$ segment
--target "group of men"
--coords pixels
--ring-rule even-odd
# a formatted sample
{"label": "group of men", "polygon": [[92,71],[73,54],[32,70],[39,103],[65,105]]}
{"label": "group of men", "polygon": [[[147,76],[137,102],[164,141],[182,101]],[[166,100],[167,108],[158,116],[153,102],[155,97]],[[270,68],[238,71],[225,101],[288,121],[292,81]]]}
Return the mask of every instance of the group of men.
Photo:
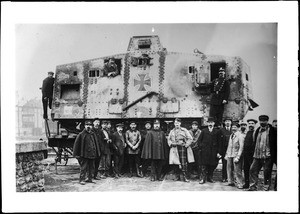
{"label": "group of men", "polygon": [[[250,119],[245,123],[239,124],[233,121],[229,118],[225,118],[224,122],[225,126],[221,128],[215,127],[215,120],[212,118],[208,118],[208,126],[200,131],[198,121],[193,121],[190,131],[181,126],[181,119],[177,117],[174,121],[174,128],[167,134],[160,129],[161,122],[155,119],[152,130],[152,125],[148,120],[145,124],[145,130],[138,131],[136,122],[130,121],[130,129],[123,133],[124,124],[116,124],[116,132],[111,133],[109,121],[103,120],[100,127],[100,121],[97,117],[93,121],[85,121],[85,128],[77,137],[74,144],[73,154],[78,160],[80,164],[80,184],[112,176],[116,178],[122,177],[124,161],[125,157],[129,166],[129,177],[133,176],[135,170],[138,177],[144,177],[150,165],[151,167],[150,181],[162,181],[167,173],[172,169],[175,175],[175,180],[182,180],[189,183],[189,176],[193,173],[198,175],[200,184],[207,182],[214,183],[213,174],[221,158],[222,162],[222,181],[227,185],[251,191],[257,190],[258,178],[259,172],[263,166],[264,184],[264,190],[269,190],[271,183],[271,176],[273,164],[276,164],[277,154],[277,127],[268,124],[269,117],[262,114],[259,118],[259,127],[255,129],[256,124],[258,121],[254,119]],[[275,182],[274,189],[277,188]],[[87,173],[87,179],[84,177]]]}

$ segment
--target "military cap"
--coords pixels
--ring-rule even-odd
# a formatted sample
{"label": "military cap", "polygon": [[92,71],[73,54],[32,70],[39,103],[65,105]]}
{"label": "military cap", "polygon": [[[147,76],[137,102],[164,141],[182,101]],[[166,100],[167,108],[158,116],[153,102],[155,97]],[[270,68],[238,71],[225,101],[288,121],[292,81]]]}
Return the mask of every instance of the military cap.
{"label": "military cap", "polygon": [[130,121],[130,124],[136,124],[136,122],[134,121]]}
{"label": "military cap", "polygon": [[109,120],[105,121],[109,124],[111,124],[111,121]]}
{"label": "military cap", "polygon": [[145,125],[149,123],[151,126],[151,122],[150,121],[146,121],[145,124]]}
{"label": "military cap", "polygon": [[247,125],[247,123],[243,121],[239,124],[242,125]]}
{"label": "military cap", "polygon": [[230,120],[232,123],[232,119],[228,117],[223,120],[225,123],[226,120]]}
{"label": "military cap", "polygon": [[86,120],[85,123],[85,125],[92,125],[92,121],[90,120]]}
{"label": "military cap", "polygon": [[215,122],[215,119],[213,117],[209,117],[207,120],[207,122]]}
{"label": "military cap", "polygon": [[102,123],[103,124],[107,124],[109,122],[107,120],[103,120]]}
{"label": "military cap", "polygon": [[247,121],[248,123],[252,121],[256,124],[258,121],[254,119],[248,119]]}
{"label": "military cap", "polygon": [[100,119],[99,118],[95,118],[94,117],[93,122],[97,120],[100,121]]}
{"label": "military cap", "polygon": [[193,121],[192,124],[193,125],[199,125],[197,121]]}
{"label": "military cap", "polygon": [[233,121],[232,126],[235,126],[239,128],[240,126],[238,122],[234,122]]}
{"label": "military cap", "polygon": [[124,127],[124,124],[123,123],[120,123],[116,124],[116,127]]}
{"label": "military cap", "polygon": [[179,118],[175,118],[175,122],[176,121],[181,123],[181,119]]}
{"label": "military cap", "polygon": [[219,72],[225,72],[225,69],[222,67],[220,67]]}
{"label": "military cap", "polygon": [[50,71],[49,71],[48,74],[52,74],[53,76],[54,72]]}
{"label": "military cap", "polygon": [[273,122],[277,122],[277,119],[274,119]]}
{"label": "military cap", "polygon": [[269,119],[270,118],[266,115],[260,115],[259,117],[259,121],[268,121]]}
{"label": "military cap", "polygon": [[154,119],[154,124],[159,123],[160,123],[160,120],[156,119],[155,121]]}

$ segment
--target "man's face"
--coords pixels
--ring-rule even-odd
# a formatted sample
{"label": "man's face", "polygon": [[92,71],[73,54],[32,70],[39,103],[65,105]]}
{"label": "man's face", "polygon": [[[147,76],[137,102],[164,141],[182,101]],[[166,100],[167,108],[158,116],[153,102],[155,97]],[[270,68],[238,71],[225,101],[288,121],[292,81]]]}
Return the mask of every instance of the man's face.
{"label": "man's face", "polygon": [[107,129],[107,123],[102,123],[101,127],[103,128],[101,129]]}
{"label": "man's face", "polygon": [[193,130],[197,130],[198,129],[198,125],[194,124],[192,124],[192,128]]}
{"label": "man's face", "polygon": [[253,131],[255,126],[255,123],[253,121],[249,121],[248,124],[249,130]]}
{"label": "man's face", "polygon": [[268,120],[263,120],[259,121],[261,127],[266,127],[268,124]]}
{"label": "man's face", "polygon": [[225,125],[226,127],[230,127],[232,122],[230,121],[232,120],[225,120]]}
{"label": "man's face", "polygon": [[150,123],[146,123],[145,126],[146,130],[150,130],[151,128],[151,124]]}
{"label": "man's face", "polygon": [[245,132],[244,131],[246,130],[247,126],[246,124],[242,124],[241,127],[241,131]]}
{"label": "man's face", "polygon": [[219,72],[219,77],[224,78],[225,76],[225,72],[223,71],[221,72]]}
{"label": "man's face", "polygon": [[181,124],[182,123],[178,121],[174,121],[175,128],[179,128]]}
{"label": "man's face", "polygon": [[91,132],[92,126],[92,124],[85,124],[85,129],[89,132]]}
{"label": "man's face", "polygon": [[93,122],[94,128],[99,128],[100,124],[100,121],[98,120],[96,120]]}
{"label": "man's face", "polygon": [[230,128],[232,128],[232,132],[236,132],[238,129],[239,128],[235,125],[234,125]]}
{"label": "man's face", "polygon": [[119,126],[116,128],[118,132],[122,132],[123,131],[123,127],[121,126]]}
{"label": "man's face", "polygon": [[214,126],[215,122],[211,121],[209,123],[208,121],[208,125],[210,128]]}
{"label": "man's face", "polygon": [[273,127],[276,128],[277,128],[277,121],[274,121],[272,124]]}
{"label": "man's face", "polygon": [[136,129],[136,124],[135,123],[131,123],[130,126],[131,129],[134,130]]}
{"label": "man's face", "polygon": [[49,76],[47,77],[51,77],[52,79],[53,75],[52,73],[47,75]]}
{"label": "man's face", "polygon": [[111,127],[111,123],[108,123],[107,126],[108,129],[112,128]]}
{"label": "man's face", "polygon": [[160,123],[154,123],[154,129],[157,130],[160,128]]}

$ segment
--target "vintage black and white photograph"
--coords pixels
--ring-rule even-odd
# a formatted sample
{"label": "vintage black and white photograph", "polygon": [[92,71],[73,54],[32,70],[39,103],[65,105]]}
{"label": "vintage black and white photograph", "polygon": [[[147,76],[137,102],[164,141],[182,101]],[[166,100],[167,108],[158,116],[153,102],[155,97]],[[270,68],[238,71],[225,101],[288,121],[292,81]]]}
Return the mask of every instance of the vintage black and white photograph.
{"label": "vintage black and white photograph", "polygon": [[[276,182],[285,174],[284,163],[279,164],[283,154],[279,150],[281,142],[278,137],[286,134],[277,132],[277,119],[282,118],[279,111],[288,112],[278,106],[279,74],[293,71],[279,71],[279,21],[204,21],[197,20],[182,23],[178,21],[145,22],[127,22],[42,23],[18,22],[13,25],[15,56],[15,78],[10,80],[16,83],[9,96],[14,100],[15,126],[13,138],[15,162],[12,168],[15,172],[14,187],[15,194],[34,194],[40,198],[44,194],[76,193],[101,194],[102,199],[111,194],[125,200],[127,193],[132,197],[149,193],[150,197],[139,198],[144,203],[159,194],[177,194],[180,201],[180,194],[196,197],[199,192],[203,201],[208,193],[213,198],[221,192],[223,197],[241,194],[251,198],[253,194],[269,194],[277,196],[284,187]],[[110,207],[107,211],[122,211],[121,207]],[[289,108],[289,98],[285,99],[285,108]],[[279,119],[279,127],[287,125]],[[82,202],[90,200],[88,194]],[[194,211],[186,207],[183,211]]]}

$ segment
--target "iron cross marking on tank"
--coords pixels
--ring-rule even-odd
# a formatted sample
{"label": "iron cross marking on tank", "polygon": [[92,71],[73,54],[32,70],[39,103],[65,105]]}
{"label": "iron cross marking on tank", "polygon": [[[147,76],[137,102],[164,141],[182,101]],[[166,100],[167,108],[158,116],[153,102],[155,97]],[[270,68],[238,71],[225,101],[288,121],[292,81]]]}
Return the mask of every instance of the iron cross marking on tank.
{"label": "iron cross marking on tank", "polygon": [[139,78],[139,81],[138,79],[134,79],[134,86],[139,85],[138,91],[146,91],[146,88],[144,86],[146,85],[151,86],[151,79],[148,75],[144,74],[138,74]]}

